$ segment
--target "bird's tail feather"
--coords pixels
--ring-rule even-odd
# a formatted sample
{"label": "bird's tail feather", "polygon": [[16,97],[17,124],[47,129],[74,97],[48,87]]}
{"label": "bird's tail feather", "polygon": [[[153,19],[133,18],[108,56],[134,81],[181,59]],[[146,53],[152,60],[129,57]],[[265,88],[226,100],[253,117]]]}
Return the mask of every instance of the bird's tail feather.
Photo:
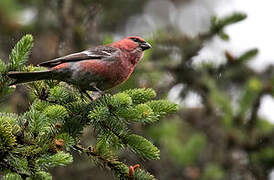
{"label": "bird's tail feather", "polygon": [[9,85],[13,85],[23,83],[34,81],[36,81],[46,79],[50,79],[52,76],[52,71],[48,70],[44,70],[46,71],[30,72],[10,72],[6,75],[11,78],[16,80]]}

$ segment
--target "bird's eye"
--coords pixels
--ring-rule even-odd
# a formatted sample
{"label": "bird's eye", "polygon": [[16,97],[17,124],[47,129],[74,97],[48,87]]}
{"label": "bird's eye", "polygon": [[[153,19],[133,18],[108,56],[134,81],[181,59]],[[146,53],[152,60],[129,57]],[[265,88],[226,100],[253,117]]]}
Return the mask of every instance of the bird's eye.
{"label": "bird's eye", "polygon": [[136,38],[130,38],[135,42],[140,42],[140,40]]}

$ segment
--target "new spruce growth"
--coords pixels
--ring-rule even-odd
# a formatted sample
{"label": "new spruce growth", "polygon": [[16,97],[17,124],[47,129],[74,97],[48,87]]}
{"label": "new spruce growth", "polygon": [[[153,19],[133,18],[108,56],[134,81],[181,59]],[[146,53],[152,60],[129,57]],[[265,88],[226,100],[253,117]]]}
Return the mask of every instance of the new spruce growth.
{"label": "new spruce growth", "polygon": [[[140,168],[137,161],[135,166],[129,166],[119,160],[118,152],[128,149],[144,159],[152,160],[156,160],[160,158],[160,153],[158,148],[145,138],[134,133],[127,125],[134,123],[149,124],[157,121],[162,117],[176,111],[178,106],[165,100],[155,100],[156,94],[154,90],[150,89],[132,89],[112,95],[107,94],[99,98],[92,102],[83,98],[79,92],[66,84],[53,81],[40,81],[27,84],[30,90],[32,99],[32,103],[28,111],[21,115],[2,113],[0,115],[0,168],[4,174],[4,180],[15,179],[52,179],[48,169],[58,166],[65,166],[73,162],[73,158],[70,152],[75,151],[87,155],[97,164],[113,171],[116,178],[121,179],[155,179],[152,175]],[[31,67],[24,67],[30,50],[33,45],[33,39],[31,35],[26,35],[17,43],[10,56],[10,62],[7,64],[0,60],[0,66],[1,74],[0,79],[1,85],[0,89],[2,97],[10,93],[12,88],[8,86],[12,81],[5,76],[7,72],[13,70],[21,70],[32,71],[37,68]],[[88,147],[82,147],[80,140],[83,128],[87,126],[92,126],[96,133],[96,143],[92,144]]]}

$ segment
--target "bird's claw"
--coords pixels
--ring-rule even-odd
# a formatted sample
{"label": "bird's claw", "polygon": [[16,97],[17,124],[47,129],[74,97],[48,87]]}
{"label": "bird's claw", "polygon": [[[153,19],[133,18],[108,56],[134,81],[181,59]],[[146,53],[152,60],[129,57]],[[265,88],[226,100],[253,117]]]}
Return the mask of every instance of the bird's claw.
{"label": "bird's claw", "polygon": [[97,91],[100,95],[101,96],[105,95],[105,92],[100,90],[99,87],[98,89],[95,83],[90,83],[90,86]]}

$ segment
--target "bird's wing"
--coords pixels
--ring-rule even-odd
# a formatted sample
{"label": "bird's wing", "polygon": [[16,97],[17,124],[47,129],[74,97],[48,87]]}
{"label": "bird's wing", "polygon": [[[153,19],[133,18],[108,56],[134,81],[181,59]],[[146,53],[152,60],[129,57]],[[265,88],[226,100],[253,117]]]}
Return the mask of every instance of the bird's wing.
{"label": "bird's wing", "polygon": [[108,46],[98,46],[98,47],[80,52],[78,53],[74,53],[66,56],[60,57],[55,59],[40,63],[39,66],[48,67],[52,67],[56,66],[65,62],[72,62],[86,60],[95,60],[93,59],[99,60],[103,60],[110,61],[114,59],[113,56],[117,55],[118,51],[118,49]]}

